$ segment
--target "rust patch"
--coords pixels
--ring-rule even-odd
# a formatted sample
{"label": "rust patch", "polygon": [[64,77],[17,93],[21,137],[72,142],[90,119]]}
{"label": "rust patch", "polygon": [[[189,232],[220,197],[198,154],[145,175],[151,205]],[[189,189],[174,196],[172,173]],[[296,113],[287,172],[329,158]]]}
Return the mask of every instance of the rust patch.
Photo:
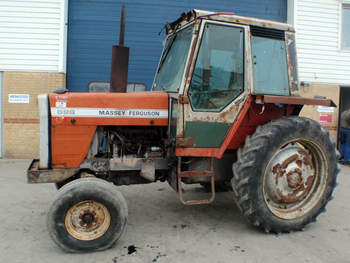
{"label": "rust patch", "polygon": [[193,137],[188,137],[184,138],[178,137],[176,139],[176,147],[193,147],[194,145],[195,138]]}
{"label": "rust patch", "polygon": [[281,178],[284,174],[285,172],[284,168],[283,170],[281,166],[278,162],[272,169],[273,174],[274,174],[278,175],[275,178],[275,183],[277,186],[278,182],[280,176]]}
{"label": "rust patch", "polygon": [[283,162],[281,166],[284,170],[287,166],[298,158],[298,156],[299,155],[295,154],[289,157],[285,160]]}
{"label": "rust patch", "polygon": [[306,189],[310,189],[312,185],[314,178],[314,176],[309,176],[307,179],[305,185],[306,183]]}
{"label": "rust patch", "polygon": [[[177,178],[179,198],[182,203],[186,205],[208,204],[213,202],[215,199],[215,182],[214,163],[214,158],[211,158],[210,163],[210,170],[194,171],[193,170],[187,171],[181,171],[181,156],[178,161],[178,171]],[[210,199],[198,200],[185,200],[183,197],[183,191],[181,186],[182,178],[191,177],[198,177],[196,176],[201,176],[210,177],[211,179],[211,195]]]}
{"label": "rust patch", "polygon": [[[282,191],[278,188],[277,189],[277,194],[278,194],[280,198],[282,203],[286,203],[288,204],[297,202],[299,200],[303,199],[307,194],[311,188],[314,177],[315,176],[309,176],[306,181],[305,184],[306,185],[302,184],[296,189],[295,189],[290,193],[286,195],[284,195]],[[302,192],[301,194],[299,193]]]}
{"label": "rust patch", "polygon": [[63,181],[76,174],[79,170],[79,168],[54,169],[39,169],[39,160],[34,159],[30,165],[30,166],[27,171],[27,177],[28,183],[54,183]]}
{"label": "rust patch", "polygon": [[297,160],[296,163],[299,168],[303,167],[302,166],[302,161],[301,160]]}
{"label": "rust patch", "polygon": [[178,100],[179,103],[182,104],[189,104],[189,100],[188,96],[184,95],[179,95]]}
{"label": "rust patch", "polygon": [[268,95],[264,95],[264,102],[267,103],[275,103],[286,104],[307,105],[319,105],[331,107],[336,107],[337,105],[330,99],[311,98],[307,98],[298,96],[284,96]]}
{"label": "rust patch", "polygon": [[281,172],[281,166],[279,163],[277,164],[272,168],[272,172],[275,174],[277,174],[281,176],[280,174]]}
{"label": "rust patch", "polygon": [[309,157],[305,155],[303,159],[303,163],[306,165],[309,165],[313,170],[313,165],[312,161]]}
{"label": "rust patch", "polygon": [[302,161],[306,166],[310,166],[313,170],[313,167],[314,169],[312,160],[304,151],[300,150],[297,152],[302,155],[303,155],[303,157]]}

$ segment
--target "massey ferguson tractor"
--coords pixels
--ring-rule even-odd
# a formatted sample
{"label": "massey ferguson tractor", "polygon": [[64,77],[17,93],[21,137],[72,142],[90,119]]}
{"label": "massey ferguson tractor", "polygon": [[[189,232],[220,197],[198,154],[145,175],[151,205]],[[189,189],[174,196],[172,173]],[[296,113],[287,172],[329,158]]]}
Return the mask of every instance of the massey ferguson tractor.
{"label": "massey ferguson tractor", "polygon": [[[111,92],[73,93],[63,90],[38,96],[40,115],[40,160],[33,160],[27,173],[29,183],[55,183],[59,190],[48,214],[48,229],[53,240],[63,249],[70,252],[101,250],[112,246],[120,237],[126,225],[128,213],[127,204],[117,186],[158,182],[167,182],[178,193],[180,201],[185,205],[209,204],[215,200],[215,189],[233,189],[233,199],[247,220],[255,226],[267,232],[288,232],[302,229],[324,211],[327,203],[331,198],[339,169],[337,165],[336,147],[327,130],[311,119],[298,116],[304,105],[336,106],[331,100],[323,98],[303,98],[298,93],[298,81],[294,30],[290,24],[239,16],[232,14],[195,10],[182,14],[180,18],[165,26],[167,36],[151,90],[147,92],[126,92],[128,48],[121,45],[113,47]],[[207,199],[189,199],[183,192],[183,184],[201,184],[209,190]]]}

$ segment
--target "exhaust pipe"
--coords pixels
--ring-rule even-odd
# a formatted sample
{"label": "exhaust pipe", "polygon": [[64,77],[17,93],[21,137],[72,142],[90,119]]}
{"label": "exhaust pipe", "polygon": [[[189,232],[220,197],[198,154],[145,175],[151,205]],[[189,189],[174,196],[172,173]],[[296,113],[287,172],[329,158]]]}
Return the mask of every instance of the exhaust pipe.
{"label": "exhaust pipe", "polygon": [[128,74],[129,52],[129,47],[125,47],[124,44],[125,25],[126,9],[125,4],[122,7],[121,13],[120,26],[119,45],[114,45],[112,48],[111,76],[110,81],[110,92],[126,92],[127,88],[128,78]]}

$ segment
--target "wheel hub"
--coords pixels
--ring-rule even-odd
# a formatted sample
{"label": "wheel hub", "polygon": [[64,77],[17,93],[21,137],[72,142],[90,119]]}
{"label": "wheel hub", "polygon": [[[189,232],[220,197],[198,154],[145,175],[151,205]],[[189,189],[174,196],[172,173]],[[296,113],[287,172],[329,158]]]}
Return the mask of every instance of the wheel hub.
{"label": "wheel hub", "polygon": [[280,214],[280,211],[287,212],[287,210],[294,210],[301,206],[304,200],[310,195],[313,185],[315,185],[316,171],[312,158],[313,154],[310,150],[298,143],[292,142],[281,148],[274,154],[267,167],[265,172],[264,193],[268,206],[278,214]]}
{"label": "wheel hub", "polygon": [[294,189],[299,189],[303,182],[302,171],[299,169],[297,168],[287,173],[287,181],[289,188]]}
{"label": "wheel hub", "polygon": [[108,229],[110,224],[111,218],[107,208],[102,204],[95,201],[89,200],[80,202],[72,206],[67,212],[65,219],[65,225],[68,233],[75,238],[79,240],[87,241],[96,239],[102,236]]}
{"label": "wheel hub", "polygon": [[94,215],[88,212],[88,213],[83,214],[78,217],[81,219],[80,224],[81,226],[86,225],[87,225],[91,224],[94,220],[95,219]]}

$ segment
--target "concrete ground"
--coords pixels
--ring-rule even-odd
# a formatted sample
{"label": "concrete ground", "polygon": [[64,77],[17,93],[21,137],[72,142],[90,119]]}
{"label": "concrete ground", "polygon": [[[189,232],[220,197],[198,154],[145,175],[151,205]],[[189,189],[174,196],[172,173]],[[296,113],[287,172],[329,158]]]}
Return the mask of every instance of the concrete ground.
{"label": "concrete ground", "polygon": [[[112,248],[106,251],[81,254],[68,254],[59,249],[51,240],[46,228],[46,214],[56,192],[54,185],[50,184],[30,185],[26,183],[26,170],[30,160],[0,160],[0,262],[85,262],[107,262],[111,263],[132,262],[243,262],[308,262],[312,263],[323,262],[350,262],[350,167],[343,166],[338,180],[339,184],[335,192],[335,199],[328,205],[326,214],[320,215],[317,222],[306,227],[305,231],[279,235],[263,233],[247,224],[235,205],[230,192],[217,194],[217,200],[211,205],[184,207],[179,201],[175,192],[165,183],[124,187],[119,187],[129,205],[129,219],[126,231],[119,242]],[[133,244],[136,248],[136,252],[129,255],[127,248]]]}

